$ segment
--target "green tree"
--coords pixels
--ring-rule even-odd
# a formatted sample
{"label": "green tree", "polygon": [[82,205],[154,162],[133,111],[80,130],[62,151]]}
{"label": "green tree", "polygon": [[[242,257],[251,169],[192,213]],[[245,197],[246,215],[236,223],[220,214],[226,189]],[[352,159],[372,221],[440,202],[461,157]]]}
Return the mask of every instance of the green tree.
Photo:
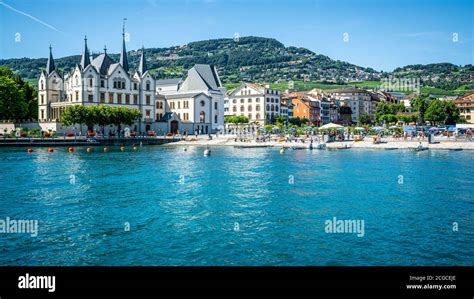
{"label": "green tree", "polygon": [[420,124],[424,124],[425,120],[425,113],[428,107],[431,100],[429,99],[428,95],[421,95],[412,99],[410,103],[415,112],[418,112],[418,123]]}
{"label": "green tree", "polygon": [[382,122],[381,117],[384,115],[395,115],[400,112],[405,112],[405,108],[403,104],[393,104],[382,102],[377,105],[377,106],[375,114],[375,118],[376,122]]}
{"label": "green tree", "polygon": [[456,106],[454,102],[450,101],[444,101],[446,117],[445,124],[448,125],[453,125],[462,121],[461,118],[459,109]]}
{"label": "green tree", "polygon": [[456,122],[460,120],[460,113],[453,102],[449,101],[443,101],[436,99],[431,101],[425,113],[425,118],[433,124],[442,123],[448,125],[452,125],[456,123]]}
{"label": "green tree", "polygon": [[137,120],[141,117],[141,113],[137,110],[135,109],[131,109],[124,107],[112,107],[110,113],[110,119],[111,123],[115,125],[117,128],[118,134],[117,134],[120,138],[122,124],[131,125]]}
{"label": "green tree", "polygon": [[95,111],[95,115],[97,119],[97,123],[101,128],[102,134],[104,134],[105,130],[105,126],[106,126],[112,123],[112,107],[105,105],[99,105],[97,106],[92,106]]}
{"label": "green tree", "polygon": [[35,89],[17,75],[16,77],[9,68],[5,66],[0,66],[0,119],[22,120],[23,119],[37,119],[37,93]]}
{"label": "green tree", "polygon": [[397,116],[396,116],[392,114],[385,114],[380,117],[380,121],[385,122],[389,124],[392,123],[396,123],[398,120]]}
{"label": "green tree", "polygon": [[359,125],[369,125],[371,123],[371,119],[369,115],[365,112],[364,112],[360,114],[358,122]]}
{"label": "green tree", "polygon": [[22,119],[27,116],[28,107],[26,102],[22,101],[22,96],[17,84],[12,78],[2,76],[0,79],[0,119],[9,120]]}
{"label": "green tree", "polygon": [[81,111],[83,107],[78,105],[68,106],[61,114],[61,118],[60,121],[63,126],[73,126],[77,124],[81,125],[82,123],[81,115]]}

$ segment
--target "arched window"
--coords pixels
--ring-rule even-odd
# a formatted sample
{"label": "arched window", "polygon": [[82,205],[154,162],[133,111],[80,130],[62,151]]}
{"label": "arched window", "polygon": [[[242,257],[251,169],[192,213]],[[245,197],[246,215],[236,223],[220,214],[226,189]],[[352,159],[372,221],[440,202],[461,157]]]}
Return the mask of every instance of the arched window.
{"label": "arched window", "polygon": [[251,120],[252,119],[252,115],[250,112],[248,115],[248,119]]}
{"label": "arched window", "polygon": [[252,105],[248,105],[248,110],[249,112],[252,111]]}
{"label": "arched window", "polygon": [[203,112],[200,112],[200,123],[205,123],[205,112],[201,111]]}
{"label": "arched window", "polygon": [[237,102],[236,98],[235,100],[234,98],[232,102],[234,103],[232,104],[234,104],[238,103]]}
{"label": "arched window", "polygon": [[256,98],[256,101],[257,103],[260,102],[260,98]]}
{"label": "arched window", "polygon": [[272,104],[271,109],[271,111],[274,111],[274,106]]}
{"label": "arched window", "polygon": [[248,103],[252,103],[252,99],[250,97],[248,100]]}
{"label": "arched window", "polygon": [[240,108],[240,111],[243,112],[244,111],[244,107],[243,104]]}
{"label": "arched window", "polygon": [[256,115],[256,119],[259,120],[260,119],[260,115],[258,112]]}
{"label": "arched window", "polygon": [[233,112],[237,112],[237,107],[235,106],[233,106]]}
{"label": "arched window", "polygon": [[256,111],[260,111],[260,105],[256,105]]}
{"label": "arched window", "polygon": [[41,90],[45,89],[44,88],[44,83],[41,79],[40,83],[41,87]]}
{"label": "arched window", "polygon": [[275,106],[275,111],[279,112],[278,111],[278,106]]}
{"label": "arched window", "polygon": [[242,99],[241,98],[240,103],[244,103],[244,99]]}
{"label": "arched window", "polygon": [[266,110],[269,111],[270,109],[270,105],[267,104],[266,106]]}

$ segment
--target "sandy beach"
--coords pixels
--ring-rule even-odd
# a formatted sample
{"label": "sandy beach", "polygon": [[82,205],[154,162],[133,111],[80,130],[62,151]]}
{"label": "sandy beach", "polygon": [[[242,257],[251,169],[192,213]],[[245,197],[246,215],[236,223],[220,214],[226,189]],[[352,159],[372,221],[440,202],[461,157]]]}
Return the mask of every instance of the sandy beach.
{"label": "sandy beach", "polygon": [[[207,146],[232,146],[245,148],[262,147],[309,148],[310,144],[309,141],[303,142],[280,142],[276,141],[260,142],[251,141],[247,142],[235,141],[235,136],[229,135],[216,137],[213,135],[212,140],[209,140],[207,136],[198,136],[197,139],[193,136],[180,141],[167,144],[163,146],[182,146],[186,145]],[[396,140],[390,137],[383,139],[382,143],[373,144],[372,138],[368,137],[363,141],[356,142],[352,141],[333,142],[325,143],[325,147],[329,149],[354,148],[367,149],[380,149],[384,150],[395,149],[408,149],[418,147],[420,143],[417,139],[404,141],[402,140]],[[456,140],[452,139],[448,140],[440,140],[436,139],[436,143],[429,144],[426,139],[421,142],[422,146],[432,150],[474,150],[474,141]],[[318,144],[317,142],[313,142],[314,149]]]}

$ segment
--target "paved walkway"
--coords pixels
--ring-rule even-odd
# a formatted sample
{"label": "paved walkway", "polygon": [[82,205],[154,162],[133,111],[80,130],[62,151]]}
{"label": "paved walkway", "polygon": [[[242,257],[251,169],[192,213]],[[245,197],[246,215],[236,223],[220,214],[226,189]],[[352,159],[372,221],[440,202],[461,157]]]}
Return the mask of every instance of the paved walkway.
{"label": "paved walkway", "polygon": [[[196,139],[195,137],[189,137],[185,140],[168,144],[165,146],[181,146],[186,145],[209,146],[227,146],[250,147],[284,147],[305,148],[309,148],[309,142],[278,142],[274,141],[266,142],[241,142],[239,141],[235,142],[235,137],[221,136],[216,138],[213,134],[213,139],[209,140],[206,136],[200,136]],[[406,141],[396,140],[390,138],[386,139],[383,143],[373,144],[371,138],[366,138],[366,140],[358,142],[351,141],[335,142],[327,143],[326,148],[335,148],[348,147],[355,148],[378,149],[407,149],[419,146],[419,142],[416,140],[411,141],[411,140]],[[433,144],[429,144],[426,140],[422,142],[422,146],[430,149],[449,150],[474,150],[474,142],[465,141],[443,140]],[[313,145],[316,146],[318,142],[314,142]]]}

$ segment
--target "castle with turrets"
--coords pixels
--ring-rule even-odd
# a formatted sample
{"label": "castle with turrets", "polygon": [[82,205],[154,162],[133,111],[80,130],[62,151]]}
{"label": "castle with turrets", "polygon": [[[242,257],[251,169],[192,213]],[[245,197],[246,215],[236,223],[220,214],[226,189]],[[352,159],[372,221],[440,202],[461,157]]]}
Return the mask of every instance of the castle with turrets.
{"label": "castle with turrets", "polygon": [[160,80],[155,80],[148,70],[146,60],[144,48],[140,50],[140,61],[137,69],[132,71],[129,67],[124,29],[120,58],[117,63],[107,54],[107,50],[95,57],[90,54],[87,43],[87,38],[84,38],[84,47],[80,61],[72,70],[62,73],[55,67],[51,45],[45,71],[41,72],[38,81],[38,120],[41,128],[59,131],[67,131],[71,128],[63,128],[60,123],[61,113],[70,105],[117,105],[140,110],[143,117],[129,129],[140,133],[154,130],[157,134],[168,133],[181,133],[185,131],[191,134],[195,133],[204,134],[212,133],[223,129],[224,121],[224,103],[225,89],[222,85],[215,67],[210,65],[198,64],[189,70],[185,78],[179,78]]}

